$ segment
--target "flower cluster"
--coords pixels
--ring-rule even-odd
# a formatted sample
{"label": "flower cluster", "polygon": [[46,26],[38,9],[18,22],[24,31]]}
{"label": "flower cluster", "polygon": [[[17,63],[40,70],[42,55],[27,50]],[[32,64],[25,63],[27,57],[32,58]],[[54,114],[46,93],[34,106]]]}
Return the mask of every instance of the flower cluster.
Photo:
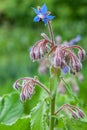
{"label": "flower cluster", "polygon": [[31,48],[30,54],[30,58],[34,61],[42,58],[47,51],[47,45],[48,41],[44,39],[43,39],[39,41]]}
{"label": "flower cluster", "polygon": [[[55,114],[56,114],[63,110],[65,113],[69,115],[70,113],[74,119],[83,118],[85,117],[85,115],[83,111],[77,107],[69,104],[65,104],[59,108],[56,112]],[[68,114],[67,112],[68,110]]]}
{"label": "flower cluster", "polygon": [[22,89],[22,93],[21,91],[20,96],[21,101],[25,101],[26,99],[30,99],[33,94],[34,94],[35,86],[36,85],[37,85],[43,89],[49,94],[50,94],[50,91],[44,86],[46,85],[44,85],[40,82],[38,81],[36,77],[32,78],[28,77],[24,77],[22,78],[21,78],[17,80],[16,81],[13,85],[13,88],[17,90],[20,88]]}
{"label": "flower cluster", "polygon": [[[51,42],[46,36],[47,35],[43,35],[44,39],[41,40],[36,43],[32,48],[30,54],[30,58],[34,61],[42,58],[43,56],[44,58],[45,53],[49,53],[47,54],[50,55],[52,60],[52,65],[56,68],[60,67],[59,68],[61,69],[63,73],[67,73],[70,72],[74,74],[77,72],[78,72],[82,69],[82,65],[81,60],[82,62],[85,58],[86,54],[84,50],[84,49],[77,45],[72,45],[74,44],[80,40],[80,37],[77,37],[69,42],[65,42],[62,44],[59,44],[52,47],[50,46]],[[77,49],[78,49],[78,54],[77,54],[72,50]],[[59,41],[59,43],[61,42],[58,40],[61,40],[57,38],[57,41]]]}
{"label": "flower cluster", "polygon": [[[86,56],[84,49],[83,50],[80,46],[74,45],[71,46],[64,44],[60,45],[59,45],[55,47],[54,47],[52,51],[54,51],[53,64],[55,67],[59,67],[66,73],[70,71],[72,73],[79,72],[82,68],[82,66],[81,61],[85,59],[85,54]],[[76,55],[76,53],[72,50],[74,49],[78,49],[79,51],[78,50],[78,55]]]}
{"label": "flower cluster", "polygon": [[[20,94],[20,99],[23,101],[25,101],[27,98],[30,99],[34,92],[34,87],[35,89],[34,85],[35,87],[35,82],[32,78],[28,78],[24,77],[26,78],[22,78],[18,80],[14,83],[13,87],[17,90],[21,87],[22,88],[22,92]],[[22,82],[22,83],[21,84],[21,82]]]}

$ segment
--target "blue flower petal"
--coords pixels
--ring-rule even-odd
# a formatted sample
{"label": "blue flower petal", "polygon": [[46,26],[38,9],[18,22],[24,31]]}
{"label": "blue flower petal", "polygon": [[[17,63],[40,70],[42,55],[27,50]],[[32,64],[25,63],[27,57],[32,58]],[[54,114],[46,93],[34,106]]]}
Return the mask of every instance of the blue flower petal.
{"label": "blue flower petal", "polygon": [[43,19],[44,24],[46,25],[48,23],[48,19]]}
{"label": "blue flower petal", "polygon": [[35,22],[39,22],[40,20],[41,19],[37,16],[35,16],[33,20]]}
{"label": "blue flower petal", "polygon": [[42,14],[46,14],[47,12],[47,7],[45,3],[40,9]]}
{"label": "blue flower petal", "polygon": [[70,69],[69,70],[69,66],[65,66],[62,70],[63,73],[68,73]]}
{"label": "blue flower petal", "polygon": [[81,36],[79,34],[76,38],[77,42],[81,40]]}
{"label": "blue flower petal", "polygon": [[81,40],[81,36],[79,34],[77,37],[71,40],[68,44],[70,46],[75,44]]}
{"label": "blue flower petal", "polygon": [[39,14],[39,10],[38,10],[34,8],[33,8],[35,13],[38,15]]}
{"label": "blue flower petal", "polygon": [[48,15],[47,15],[46,18],[50,20],[51,20],[56,16]]}

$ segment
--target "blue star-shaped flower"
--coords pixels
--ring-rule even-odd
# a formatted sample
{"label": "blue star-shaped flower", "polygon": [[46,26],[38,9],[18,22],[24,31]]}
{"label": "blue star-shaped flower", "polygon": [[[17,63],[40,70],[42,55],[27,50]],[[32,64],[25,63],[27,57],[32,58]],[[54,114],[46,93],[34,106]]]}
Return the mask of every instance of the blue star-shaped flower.
{"label": "blue star-shaped flower", "polygon": [[81,40],[81,36],[79,34],[77,37],[71,40],[68,44],[70,46],[74,45],[75,44]]}
{"label": "blue star-shaped flower", "polygon": [[66,74],[67,73],[69,72],[70,68],[68,66],[64,66],[64,69],[63,67],[62,72]]}
{"label": "blue star-shaped flower", "polygon": [[55,16],[49,15],[51,14],[47,11],[47,7],[45,3],[42,7],[38,7],[38,9],[33,8],[35,13],[37,14],[34,18],[34,20],[32,21],[36,22],[43,21],[45,25],[49,22],[48,21],[52,20]]}

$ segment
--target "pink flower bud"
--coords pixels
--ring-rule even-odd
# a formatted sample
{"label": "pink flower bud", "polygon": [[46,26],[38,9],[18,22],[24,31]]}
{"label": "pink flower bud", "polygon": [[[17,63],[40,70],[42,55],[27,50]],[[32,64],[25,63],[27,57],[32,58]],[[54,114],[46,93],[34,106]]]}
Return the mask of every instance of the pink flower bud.
{"label": "pink flower bud", "polygon": [[44,39],[43,41],[43,39],[39,41],[32,47],[30,54],[30,58],[34,61],[42,58],[45,53],[47,50],[47,49],[46,45],[48,41]]}
{"label": "pink flower bud", "polygon": [[78,110],[78,113],[81,118],[84,118],[85,116],[86,115],[82,112],[84,111]]}
{"label": "pink flower bud", "polygon": [[14,83],[13,86],[14,89],[18,90],[21,86],[21,85]]}
{"label": "pink flower bud", "polygon": [[26,96],[25,97],[30,99],[34,92],[34,85],[33,81],[26,81],[26,82],[22,89],[22,94]]}
{"label": "pink flower bud", "polygon": [[80,60],[84,60],[86,55],[85,50],[83,49],[78,51],[78,55],[80,59]]}
{"label": "pink flower bud", "polygon": [[72,116],[74,119],[78,119],[78,116],[76,112],[72,112]]}
{"label": "pink flower bud", "polygon": [[58,67],[61,66],[61,58],[56,56],[54,58],[54,64],[53,62],[54,66],[54,67]]}
{"label": "pink flower bud", "polygon": [[30,52],[30,58],[33,60],[35,60],[35,53],[33,47]]}
{"label": "pink flower bud", "polygon": [[25,101],[26,99],[25,95],[22,93],[21,92],[20,97],[21,101]]}
{"label": "pink flower bud", "polygon": [[82,67],[82,65],[80,61],[75,61],[77,62],[73,62],[73,69],[77,72],[81,71]]}

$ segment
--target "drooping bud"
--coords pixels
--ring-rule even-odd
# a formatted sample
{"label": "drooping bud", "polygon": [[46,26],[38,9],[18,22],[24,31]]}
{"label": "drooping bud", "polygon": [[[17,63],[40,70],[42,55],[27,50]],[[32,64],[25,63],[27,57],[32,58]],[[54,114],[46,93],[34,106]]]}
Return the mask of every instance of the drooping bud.
{"label": "drooping bud", "polygon": [[22,93],[26,98],[30,99],[34,92],[34,85],[33,81],[26,81],[26,82],[22,89]]}
{"label": "drooping bud", "polygon": [[30,57],[34,62],[35,58],[35,54],[33,48],[32,48],[30,52]]}
{"label": "drooping bud", "polygon": [[22,93],[20,93],[20,98],[22,102],[23,100],[23,103],[26,99],[25,95]]}
{"label": "drooping bud", "polygon": [[77,76],[79,81],[82,82],[84,79],[84,77],[82,73],[78,73]]}
{"label": "drooping bud", "polygon": [[82,65],[80,61],[73,62],[73,66],[72,64],[73,70],[75,70],[77,72],[81,71],[82,67]]}
{"label": "drooping bud", "polygon": [[80,59],[80,60],[84,60],[86,55],[85,51],[86,50],[82,49],[78,51],[78,55]]}
{"label": "drooping bud", "polygon": [[81,118],[84,118],[85,116],[85,115],[82,110],[81,111],[79,108],[78,113]]}
{"label": "drooping bud", "polygon": [[18,90],[21,86],[20,84],[14,83],[13,86],[14,89]]}
{"label": "drooping bud", "polygon": [[60,67],[61,65],[61,58],[56,56],[54,58],[54,63],[53,61],[54,67]]}
{"label": "drooping bud", "polygon": [[50,41],[48,37],[45,33],[41,33],[41,35],[45,40]]}
{"label": "drooping bud", "polygon": [[72,112],[72,116],[74,119],[78,119],[78,116],[76,112]]}
{"label": "drooping bud", "polygon": [[60,44],[62,40],[61,36],[57,36],[56,38],[56,42],[59,44]]}
{"label": "drooping bud", "polygon": [[32,48],[30,52],[30,58],[34,61],[42,58],[45,53],[46,51],[47,53],[47,46],[46,45],[48,41],[45,39],[41,39],[43,40],[38,41]]}
{"label": "drooping bud", "polygon": [[33,47],[31,50],[30,54],[30,58],[34,61],[40,58],[40,53],[37,47]]}

